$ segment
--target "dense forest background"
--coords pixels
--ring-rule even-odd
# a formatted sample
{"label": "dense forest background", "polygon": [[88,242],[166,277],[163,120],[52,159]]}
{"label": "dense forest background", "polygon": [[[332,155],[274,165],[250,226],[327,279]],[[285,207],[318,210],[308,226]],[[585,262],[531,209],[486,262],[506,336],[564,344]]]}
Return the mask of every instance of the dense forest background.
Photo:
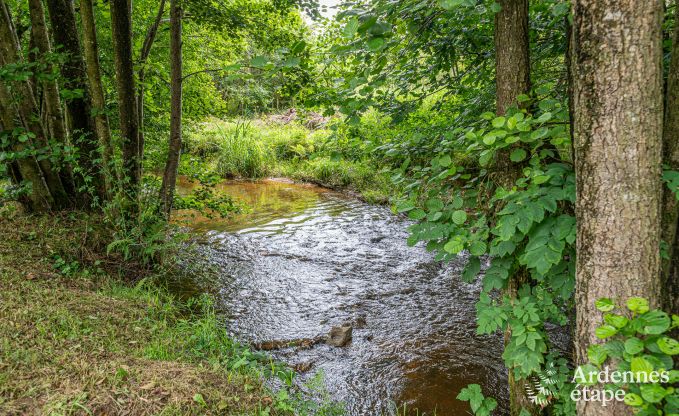
{"label": "dense forest background", "polygon": [[[213,189],[224,178],[256,179],[275,175],[353,191],[370,203],[387,203],[414,222],[408,243],[422,242],[444,262],[466,251],[470,256],[461,278],[470,283],[480,279],[483,287],[477,306],[478,334],[503,333],[511,415],[558,414],[609,415],[679,414],[674,361],[679,345],[671,334],[679,324],[679,264],[677,257],[679,214],[679,32],[674,1],[376,0],[341,3],[328,19],[315,3],[286,0],[0,0],[0,202],[5,216],[25,218],[42,213],[80,213],[103,227],[100,251],[124,274],[166,273],[177,261],[175,212],[190,209],[226,216],[245,208],[238,201]],[[625,400],[604,406],[597,402],[572,401],[574,366],[597,370],[605,364],[633,372],[668,371],[672,378],[665,384],[624,383]],[[477,415],[492,414],[497,400],[484,396],[479,385],[471,385],[459,394]],[[553,327],[565,327],[573,336],[572,350],[560,351],[549,339]],[[175,194],[179,175],[197,181],[201,187],[189,196]],[[547,373],[552,383],[531,401],[525,391]]]}

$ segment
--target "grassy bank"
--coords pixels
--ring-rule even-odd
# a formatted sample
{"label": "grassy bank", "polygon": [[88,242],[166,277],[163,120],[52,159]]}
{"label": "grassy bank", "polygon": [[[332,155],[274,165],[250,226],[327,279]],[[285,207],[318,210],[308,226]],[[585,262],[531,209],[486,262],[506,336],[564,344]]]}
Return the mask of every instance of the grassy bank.
{"label": "grassy bank", "polygon": [[[388,173],[384,172],[379,161],[371,158],[369,149],[359,149],[355,142],[357,138],[351,137],[337,125],[310,129],[304,126],[303,121],[251,120],[230,120],[210,119],[191,127],[185,136],[184,152],[180,173],[192,176],[214,174],[224,178],[242,178],[255,179],[269,176],[284,177],[300,181],[311,182],[331,188],[356,193],[368,202],[386,203],[394,192]],[[373,143],[369,146],[375,146],[380,143]]]}
{"label": "grassy bank", "polygon": [[321,414],[338,414],[335,405],[319,404],[297,395],[295,388],[283,388],[275,393],[263,386],[266,381],[275,378],[284,386],[295,376],[291,371],[240,345],[227,336],[207,297],[180,303],[157,285],[159,276],[148,275],[142,280],[128,269],[122,274],[117,274],[119,259],[106,257],[95,225],[97,221],[82,214],[61,216],[18,216],[12,219],[0,218],[0,290],[2,294],[0,311],[0,414],[126,414],[145,415],[236,414],[240,415],[305,414],[315,409]]}

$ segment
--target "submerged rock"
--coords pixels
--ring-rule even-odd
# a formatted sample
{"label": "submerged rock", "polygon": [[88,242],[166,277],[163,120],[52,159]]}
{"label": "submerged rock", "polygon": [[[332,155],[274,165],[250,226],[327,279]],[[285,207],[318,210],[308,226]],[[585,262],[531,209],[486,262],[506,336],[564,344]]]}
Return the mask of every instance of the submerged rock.
{"label": "submerged rock", "polygon": [[343,325],[341,326],[337,326],[332,328],[329,333],[326,342],[330,345],[337,347],[343,347],[347,345],[351,341],[352,337],[352,327],[349,325]]}

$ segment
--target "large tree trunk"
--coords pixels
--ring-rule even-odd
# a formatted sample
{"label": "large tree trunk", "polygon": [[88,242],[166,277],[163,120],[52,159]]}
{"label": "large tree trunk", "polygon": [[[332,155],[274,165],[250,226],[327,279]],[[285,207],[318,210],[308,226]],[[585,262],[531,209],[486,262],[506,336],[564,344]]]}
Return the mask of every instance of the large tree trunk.
{"label": "large tree trunk", "polygon": [[[61,73],[64,79],[64,87],[69,90],[82,90],[82,96],[71,98],[65,101],[68,122],[70,123],[71,138],[74,144],[80,149],[78,162],[85,175],[91,178],[91,184],[94,188],[94,193],[100,197],[105,197],[105,187],[101,167],[98,162],[101,158],[91,110],[89,89],[87,83],[87,77],[79,39],[79,33],[76,23],[73,0],[47,0],[47,3],[55,46],[60,44],[68,56],[61,68]],[[85,180],[75,178],[79,185],[85,185]],[[88,198],[83,194],[80,202],[87,202]]]}
{"label": "large tree trunk", "polygon": [[[11,84],[17,94],[13,94],[3,85],[3,107],[10,108],[15,108],[24,129],[36,136],[25,143],[32,144],[35,149],[44,149],[49,146],[45,129],[40,120],[40,113],[30,81],[18,81]],[[18,41],[9,10],[4,0],[0,0],[0,65],[22,62],[23,58],[20,52]],[[49,158],[40,158],[38,162],[42,177],[48,192],[51,196],[51,206],[58,209],[70,207],[70,201],[59,176]],[[24,143],[15,144],[23,149],[27,145]],[[28,178],[28,174],[23,176]]]}
{"label": "large tree trunk", "polygon": [[[528,0],[499,0],[501,9],[495,16],[495,23],[494,42],[496,57],[496,106],[498,115],[503,115],[510,107],[521,105],[516,101],[519,95],[528,93],[530,89],[530,66],[528,20]],[[512,416],[519,415],[523,409],[534,415],[540,414],[540,408],[530,402],[525,389],[526,380],[517,380],[514,376],[513,369],[509,369],[508,374],[510,405],[510,412]],[[498,174],[496,179],[499,186],[511,187],[521,175],[521,166],[511,161],[509,155],[509,151],[499,154],[496,163]],[[523,269],[516,272],[509,281],[506,293],[512,299],[516,298],[519,287],[528,280],[528,273]],[[511,328],[505,332],[505,345],[511,340]]]}
{"label": "large tree trunk", "polygon": [[99,139],[99,143],[102,150],[102,164],[106,187],[110,195],[117,177],[117,172],[113,163],[113,149],[108,117],[105,111],[106,107],[101,78],[96,29],[92,0],[81,0],[80,5],[80,11],[83,33],[84,54],[85,56],[88,81],[92,97],[93,110],[96,131]]}
{"label": "large tree trunk", "polygon": [[[587,346],[599,342],[594,331],[602,323],[602,315],[595,307],[595,300],[605,297],[622,302],[633,296],[648,298],[653,308],[659,306],[660,274],[660,176],[662,133],[661,3],[657,1],[617,0],[574,0],[573,5],[574,24],[573,29],[574,122],[575,158],[577,195],[576,206],[577,230],[576,290],[576,357],[579,365],[587,361]],[[590,416],[631,414],[631,410],[619,401],[602,408],[601,402],[579,401],[577,414]]]}
{"label": "large tree trunk", "polygon": [[126,208],[128,216],[135,216],[138,212],[138,195],[141,179],[141,166],[142,156],[139,142],[137,113],[135,91],[136,91],[132,56],[131,21],[131,15],[128,0],[111,0],[110,5],[116,74],[120,127],[122,139],[123,167],[123,179],[125,183],[124,189],[130,204]]}
{"label": "large tree trunk", "polygon": [[182,16],[181,0],[171,0],[170,17],[171,30],[170,35],[171,92],[171,118],[170,135],[168,157],[166,162],[160,194],[160,202],[162,211],[169,220],[171,211],[181,149],[182,137]]}
{"label": "large tree trunk", "polygon": [[166,0],[161,0],[154,21],[148,29],[141,50],[138,65],[139,65],[138,76],[137,108],[138,114],[139,138],[141,152],[143,155],[144,144],[145,140],[144,135],[144,98],[145,64],[148,58],[164,13]]}
{"label": "large tree trunk", "polygon": [[[674,193],[664,186],[662,229],[662,240],[667,243],[669,259],[663,260],[663,307],[679,315],[679,238],[677,231],[679,224],[679,204]],[[672,170],[679,171],[679,7],[676,7],[675,27],[672,42],[672,50],[665,95],[665,113],[663,133],[664,154],[663,158],[665,164],[669,165]]]}

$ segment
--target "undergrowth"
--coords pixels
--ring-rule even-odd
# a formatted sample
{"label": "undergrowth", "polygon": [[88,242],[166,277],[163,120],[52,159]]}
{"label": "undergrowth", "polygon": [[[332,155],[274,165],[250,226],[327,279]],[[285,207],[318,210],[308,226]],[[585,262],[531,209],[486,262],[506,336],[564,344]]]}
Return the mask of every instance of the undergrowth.
{"label": "undergrowth", "polygon": [[[116,258],[105,255],[105,244],[99,242],[97,220],[82,213],[59,216],[15,216],[11,219],[0,217],[0,229],[5,237],[0,243],[0,286],[3,296],[0,306],[0,402],[0,414],[156,414],[171,415],[212,414],[267,415],[308,414],[341,415],[339,406],[329,401],[322,391],[322,382],[314,386],[296,386],[293,371],[262,353],[254,352],[230,337],[214,308],[211,298],[205,295],[183,302],[163,288],[166,276],[151,273],[140,279],[125,268],[116,267]],[[267,380],[277,380],[282,387],[274,391],[267,387]]]}

